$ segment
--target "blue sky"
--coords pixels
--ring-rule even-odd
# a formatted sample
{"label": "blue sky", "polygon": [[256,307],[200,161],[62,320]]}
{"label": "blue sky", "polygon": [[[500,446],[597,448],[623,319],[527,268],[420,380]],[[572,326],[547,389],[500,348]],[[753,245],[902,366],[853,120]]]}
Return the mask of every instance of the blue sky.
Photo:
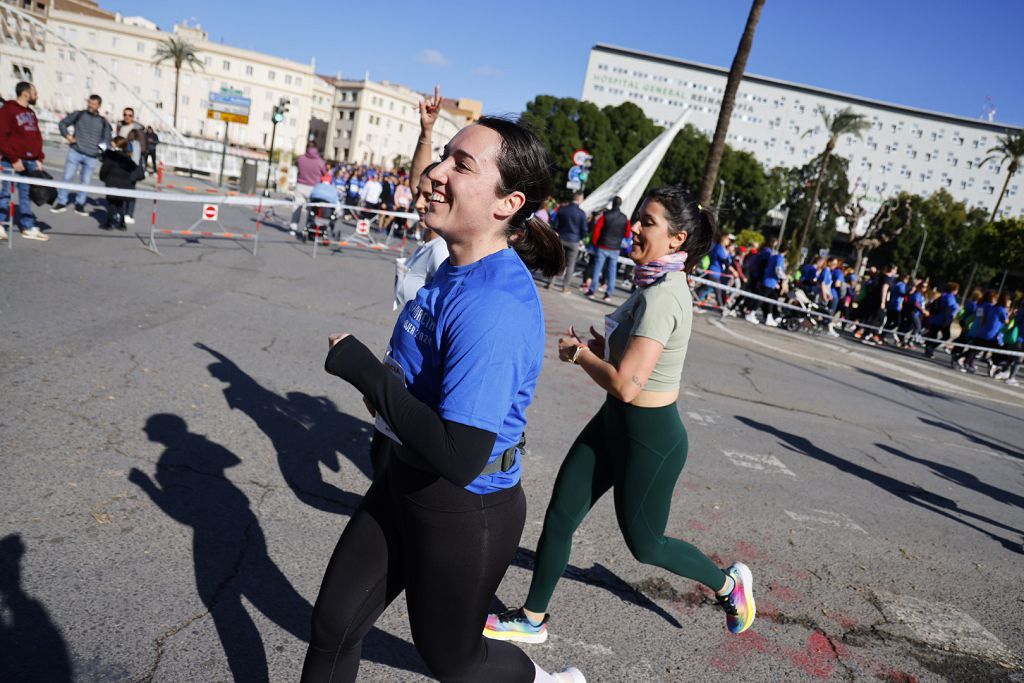
{"label": "blue sky", "polygon": [[[444,94],[481,99],[488,113],[516,113],[537,94],[579,97],[589,49],[598,41],[725,67],[729,67],[749,9],[749,2],[732,0],[615,2],[571,2],[523,0],[516,3],[425,2],[341,0],[308,0],[300,3],[187,0],[159,3],[100,0],[104,9],[145,16],[167,30],[183,19],[198,20],[212,40],[306,62],[315,56],[318,72],[359,78],[368,70],[372,79],[396,81],[425,92],[440,82]],[[1021,0],[863,0],[853,3],[813,0],[768,0],[760,20],[747,72],[895,103],[973,118],[979,117],[988,97],[997,111],[996,121],[1024,126],[1024,73],[1019,48],[1023,40],[1024,4]]]}

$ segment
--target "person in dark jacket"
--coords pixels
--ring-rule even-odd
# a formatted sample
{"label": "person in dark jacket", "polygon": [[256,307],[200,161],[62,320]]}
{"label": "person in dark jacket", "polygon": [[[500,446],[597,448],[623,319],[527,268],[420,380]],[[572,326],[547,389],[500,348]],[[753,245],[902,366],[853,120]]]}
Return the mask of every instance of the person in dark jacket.
{"label": "person in dark jacket", "polygon": [[[126,138],[121,136],[116,136],[111,142],[111,148],[103,153],[100,177],[107,187],[123,189],[134,189],[137,182],[144,178],[144,169],[133,161],[128,150],[128,142]],[[122,231],[126,230],[124,218],[124,214],[127,198],[113,195],[107,195],[108,213],[107,223],[100,227],[107,229],[114,228]]]}
{"label": "person in dark jacket", "polygon": [[617,196],[612,199],[612,207],[600,216],[595,225],[593,243],[596,248],[591,287],[586,293],[586,297],[595,297],[599,280],[602,273],[602,268],[606,268],[605,275],[607,290],[603,298],[604,301],[609,301],[615,289],[615,284],[619,254],[622,247],[622,239],[631,237],[631,228],[628,218],[619,210],[623,200]]}
{"label": "person in dark jacket", "polygon": [[[562,293],[567,292],[573,276],[581,242],[587,234],[588,229],[586,213],[579,207],[584,197],[583,192],[575,192],[571,203],[559,209],[552,226],[558,234],[565,253],[566,266],[562,283]],[[544,287],[549,289],[555,278],[553,276]]]}
{"label": "person in dark jacket", "polygon": [[145,153],[143,161],[144,171],[147,167],[150,160],[152,161],[153,171],[155,174],[157,171],[157,160],[156,151],[160,141],[159,137],[152,127],[147,127],[145,134]]}
{"label": "person in dark jacket", "polygon": [[[102,153],[109,147],[111,139],[111,126],[98,111],[103,99],[98,95],[94,94],[89,97],[86,109],[73,112],[59,122],[59,131],[69,144],[62,180],[67,183],[73,182],[76,175],[80,174],[80,184],[88,185]],[[61,213],[67,210],[69,191],[62,187],[58,192],[57,200],[50,210],[54,213]],[[88,216],[86,209],[87,194],[83,191],[78,191],[75,196],[74,209],[79,215]]]}

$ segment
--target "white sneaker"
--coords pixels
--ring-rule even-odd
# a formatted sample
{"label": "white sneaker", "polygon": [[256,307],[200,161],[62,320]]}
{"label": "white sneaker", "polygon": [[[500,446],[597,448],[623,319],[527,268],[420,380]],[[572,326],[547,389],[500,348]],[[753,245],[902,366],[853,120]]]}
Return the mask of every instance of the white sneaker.
{"label": "white sneaker", "polygon": [[838,337],[840,336],[838,332],[836,332],[833,326],[829,324],[827,331],[828,336],[833,337]]}
{"label": "white sneaker", "polygon": [[8,240],[8,236],[6,230],[2,227],[0,227],[0,241]]}
{"label": "white sneaker", "polygon": [[125,215],[123,219],[126,225],[132,225],[135,223],[135,219],[131,216],[129,215]]}
{"label": "white sneaker", "polygon": [[753,311],[749,311],[744,317],[745,320],[754,324],[758,324],[761,322]]}
{"label": "white sneaker", "polygon": [[990,376],[994,376],[995,380],[1004,381],[1010,378],[1010,370],[1007,369],[996,373],[992,373]]}
{"label": "white sneaker", "polygon": [[1014,378],[1010,378],[1006,380],[1005,379],[1005,384],[1009,385],[1010,386],[1019,386],[1019,381]]}
{"label": "white sneaker", "polygon": [[23,238],[47,242],[50,238],[39,230],[37,226],[23,231],[21,232]]}
{"label": "white sneaker", "polygon": [[551,676],[557,681],[567,683],[586,683],[586,680],[582,673],[575,667],[568,667],[568,668]]}
{"label": "white sneaker", "polygon": [[769,327],[778,327],[779,324],[772,315],[769,315],[765,321],[765,325]]}

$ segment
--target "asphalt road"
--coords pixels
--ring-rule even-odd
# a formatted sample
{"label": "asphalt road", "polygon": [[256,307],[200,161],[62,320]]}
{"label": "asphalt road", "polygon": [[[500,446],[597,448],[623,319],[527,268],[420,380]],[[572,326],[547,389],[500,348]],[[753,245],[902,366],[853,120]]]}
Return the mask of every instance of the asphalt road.
{"label": "asphalt road", "polygon": [[[100,232],[94,219],[42,213],[51,241],[17,240],[12,251],[0,242],[0,385],[4,402],[0,414],[0,680],[104,681],[295,680],[301,666],[311,607],[333,545],[368,483],[370,424],[357,393],[322,370],[328,332],[347,331],[382,351],[391,328],[392,255],[354,246],[321,250],[316,258],[272,221],[264,227],[258,256],[231,240],[161,238],[159,255],[143,249],[142,221],[127,233]],[[754,570],[760,617],[748,634],[732,636],[707,592],[692,582],[634,561],[617,531],[611,499],[601,501],[576,535],[570,569],[553,596],[550,642],[525,648],[545,668],[576,664],[591,681],[836,680],[1024,680],[1020,589],[1024,524],[1024,392],[900,353],[772,330],[701,313],[696,317],[679,408],[690,435],[689,460],[676,489],[668,533],[689,540],[724,565],[739,558]],[[526,596],[532,558],[555,473],[570,443],[602,401],[601,393],[578,368],[556,362],[553,339],[571,322],[584,330],[611,309],[580,297],[542,290],[550,341],[545,369],[529,414],[530,449],[523,481],[530,507],[521,550],[498,592],[498,601],[515,606]],[[418,681],[430,678],[411,642],[402,600],[388,610],[365,643],[361,681]],[[198,216],[198,207],[160,205],[159,227],[186,227]],[[255,213],[229,208],[221,220],[228,229],[251,229]]]}

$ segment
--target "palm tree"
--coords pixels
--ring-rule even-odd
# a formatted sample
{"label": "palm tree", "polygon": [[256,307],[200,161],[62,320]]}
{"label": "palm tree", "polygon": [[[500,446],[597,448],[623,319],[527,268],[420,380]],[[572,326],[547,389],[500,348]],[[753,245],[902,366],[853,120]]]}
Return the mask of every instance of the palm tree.
{"label": "palm tree", "polygon": [[705,206],[709,206],[723,155],[727,133],[735,101],[735,97],[745,69],[745,65],[750,52],[755,31],[765,0],[753,0],[749,15],[729,73],[721,104],[716,128],[708,154],[698,201]]}
{"label": "palm tree", "polygon": [[[797,253],[801,252],[805,244],[813,217],[817,214],[817,204],[822,183],[827,167],[828,162],[840,137],[844,135],[854,135],[859,138],[864,130],[870,128],[871,124],[864,115],[855,113],[852,109],[848,107],[832,115],[827,112],[822,106],[818,110],[824,120],[825,126],[830,136],[822,156],[821,168],[815,181],[814,189],[797,246]],[[810,134],[808,130],[804,135]]]}
{"label": "palm tree", "polygon": [[197,55],[196,47],[184,40],[170,37],[158,45],[154,54],[154,64],[158,65],[168,61],[173,62],[176,73],[174,100],[173,122],[176,129],[178,124],[177,118],[178,112],[180,73],[182,66],[186,63],[194,72],[197,65],[201,69],[205,68]]}
{"label": "palm tree", "polygon": [[991,161],[998,161],[1000,169],[1005,162],[1009,162],[1005,181],[992,212],[989,223],[995,222],[999,208],[1007,190],[1008,184],[1013,175],[1019,170],[1022,158],[1024,158],[1024,131],[1008,131],[1005,135],[999,136],[997,145],[986,152],[989,156],[981,161],[979,165],[984,165]]}
{"label": "palm tree", "polygon": [[[990,216],[989,224],[994,223],[1011,178],[1019,170],[1024,151],[1024,131],[1008,131],[1005,135],[999,136],[997,145],[986,152],[989,156],[982,160],[979,165],[984,165],[991,161],[998,161],[1000,169],[1005,162],[1009,161],[1006,179]],[[975,259],[968,281],[967,287],[963,290],[965,299],[969,295],[970,289],[977,271],[978,263]]]}

